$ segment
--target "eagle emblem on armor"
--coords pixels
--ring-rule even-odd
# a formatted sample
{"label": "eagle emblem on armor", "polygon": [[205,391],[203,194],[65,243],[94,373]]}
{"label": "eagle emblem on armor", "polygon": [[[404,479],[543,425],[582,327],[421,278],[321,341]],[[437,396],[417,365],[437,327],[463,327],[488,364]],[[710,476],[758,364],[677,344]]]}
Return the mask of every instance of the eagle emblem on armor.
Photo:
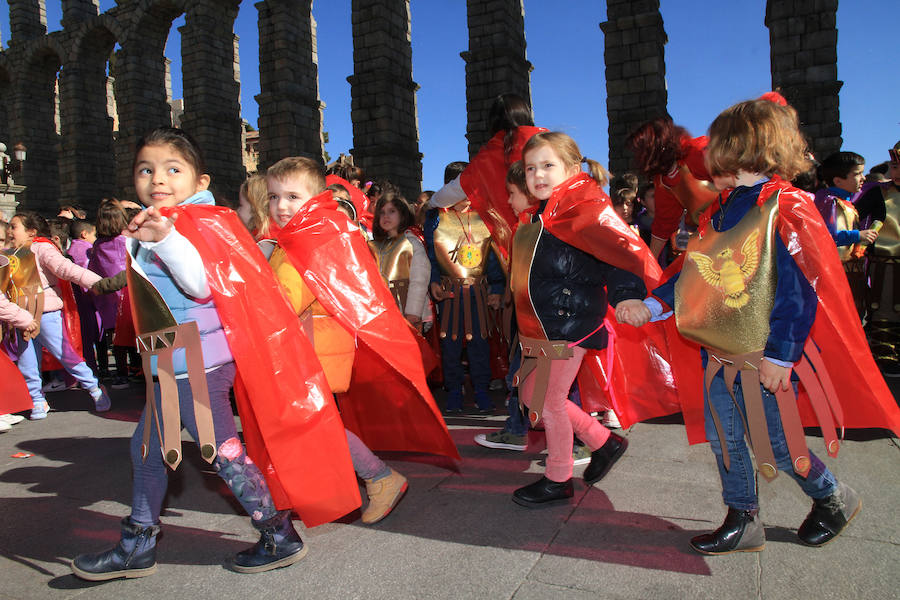
{"label": "eagle emblem on armor", "polygon": [[[688,257],[696,263],[699,273],[708,284],[722,291],[725,297],[724,302],[727,307],[738,309],[749,303],[750,297],[746,290],[746,283],[755,273],[759,264],[758,230],[753,230],[742,243],[740,251],[744,262],[738,263],[734,257],[734,251],[730,248],[726,248],[721,251],[713,258],[696,251],[688,252]],[[720,265],[718,269],[713,266],[718,260]]]}

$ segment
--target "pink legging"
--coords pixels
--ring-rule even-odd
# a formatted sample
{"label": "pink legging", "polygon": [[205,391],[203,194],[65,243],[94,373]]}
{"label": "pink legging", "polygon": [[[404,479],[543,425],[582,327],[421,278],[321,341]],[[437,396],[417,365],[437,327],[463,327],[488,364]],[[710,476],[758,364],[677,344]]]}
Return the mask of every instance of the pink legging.
{"label": "pink legging", "polygon": [[[568,359],[551,361],[551,366],[548,387],[542,414],[548,449],[548,457],[546,463],[546,478],[556,482],[564,482],[572,477],[573,467],[573,433],[593,451],[601,447],[608,439],[610,432],[594,418],[568,399],[569,391],[587,350],[577,346],[573,348],[574,356]],[[521,386],[522,396],[530,402],[532,392],[534,385],[534,371],[524,381]]]}

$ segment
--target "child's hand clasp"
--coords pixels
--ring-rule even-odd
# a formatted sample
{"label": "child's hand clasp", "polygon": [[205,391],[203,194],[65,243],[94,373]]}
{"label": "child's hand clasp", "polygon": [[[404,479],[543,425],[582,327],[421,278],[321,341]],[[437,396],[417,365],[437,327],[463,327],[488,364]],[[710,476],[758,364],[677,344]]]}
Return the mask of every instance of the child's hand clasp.
{"label": "child's hand clasp", "polygon": [[615,310],[615,315],[618,322],[628,324],[639,328],[649,322],[652,316],[648,307],[640,300],[633,299],[620,301]]}

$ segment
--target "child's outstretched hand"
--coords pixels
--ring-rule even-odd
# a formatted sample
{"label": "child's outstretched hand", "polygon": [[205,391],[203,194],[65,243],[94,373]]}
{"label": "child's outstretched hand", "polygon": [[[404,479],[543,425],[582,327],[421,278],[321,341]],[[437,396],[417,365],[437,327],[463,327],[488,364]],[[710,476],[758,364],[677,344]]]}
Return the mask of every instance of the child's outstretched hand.
{"label": "child's outstretched hand", "polygon": [[878,236],[879,232],[875,229],[868,229],[859,231],[860,241],[867,244],[871,244],[874,243]]}
{"label": "child's outstretched hand", "polygon": [[127,237],[135,238],[141,241],[154,242],[158,242],[165,238],[171,231],[175,220],[174,218],[164,217],[156,207],[150,207],[135,216],[122,233]]}
{"label": "child's outstretched hand", "polygon": [[615,315],[618,322],[628,324],[637,327],[643,326],[650,321],[652,315],[649,309],[641,300],[633,299],[620,301],[616,306]]}
{"label": "child's outstretched hand", "polygon": [[792,368],[777,365],[764,358],[761,363],[759,370],[759,379],[764,388],[773,393],[777,392],[779,388],[785,392],[791,389],[790,379]]}

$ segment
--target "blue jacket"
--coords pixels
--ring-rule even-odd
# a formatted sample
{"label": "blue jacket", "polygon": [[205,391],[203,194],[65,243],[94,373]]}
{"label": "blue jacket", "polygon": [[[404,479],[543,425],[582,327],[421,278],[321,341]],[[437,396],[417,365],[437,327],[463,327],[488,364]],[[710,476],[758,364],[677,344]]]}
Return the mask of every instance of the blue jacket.
{"label": "blue jacket", "polygon": [[[211,295],[198,299],[182,289],[173,277],[173,273],[183,269],[187,260],[182,260],[191,252],[196,253],[194,247],[174,229],[165,240],[155,243],[134,243],[133,239],[129,245],[134,261],[160,293],[178,324],[196,320],[200,333],[204,364],[207,370],[234,361],[220,319]],[[175,375],[187,373],[184,348],[172,353]],[[211,192],[203,191],[186,200],[181,204],[215,204]],[[165,251],[161,248],[165,244],[170,246],[177,244],[177,252]],[[194,270],[189,273],[191,277],[206,276]],[[205,280],[196,282],[199,287],[208,289]],[[155,356],[152,363],[153,375],[157,372]],[[159,254],[165,256],[164,261]]]}

